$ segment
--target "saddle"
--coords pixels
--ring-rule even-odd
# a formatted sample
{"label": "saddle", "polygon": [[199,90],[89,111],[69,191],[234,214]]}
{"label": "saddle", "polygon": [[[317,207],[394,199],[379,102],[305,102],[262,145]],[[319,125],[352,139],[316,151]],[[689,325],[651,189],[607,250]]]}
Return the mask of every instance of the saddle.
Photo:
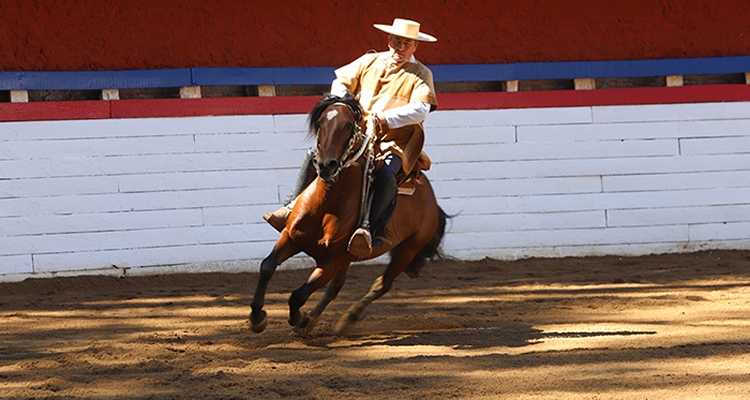
{"label": "saddle", "polygon": [[[421,176],[422,172],[430,169],[431,165],[431,161],[428,155],[423,150],[419,155],[416,164],[412,170],[407,175],[402,169],[396,176],[398,195],[402,195],[409,196],[413,195],[416,189],[416,180]],[[360,211],[359,226],[369,228],[370,223],[375,221],[369,221],[369,215],[373,197],[373,193],[369,184],[364,184],[362,194],[363,203]],[[371,181],[379,169],[383,167],[384,163],[383,158],[376,158],[373,162],[373,168],[364,181]]]}
{"label": "saddle", "polygon": [[[385,222],[389,220],[395,208],[397,195],[404,195],[409,196],[413,195],[416,190],[417,179],[419,178],[424,170],[429,170],[431,162],[427,154],[421,151],[413,170],[406,174],[401,170],[396,176],[396,182],[397,192],[393,201],[387,209],[378,211],[377,221],[370,221],[370,215],[374,197],[374,192],[369,182],[373,182],[373,177],[384,164],[383,160],[379,158],[370,161],[373,169],[364,177],[365,183],[363,186],[362,194],[363,202],[360,211],[359,226],[350,239],[348,245],[348,251],[352,254],[358,257],[366,256],[370,254],[372,250],[373,240],[371,235],[378,232],[371,232],[371,223],[380,224],[380,228],[376,228],[383,237],[379,237],[380,242],[390,243],[385,232]],[[385,216],[379,213],[385,211]]]}

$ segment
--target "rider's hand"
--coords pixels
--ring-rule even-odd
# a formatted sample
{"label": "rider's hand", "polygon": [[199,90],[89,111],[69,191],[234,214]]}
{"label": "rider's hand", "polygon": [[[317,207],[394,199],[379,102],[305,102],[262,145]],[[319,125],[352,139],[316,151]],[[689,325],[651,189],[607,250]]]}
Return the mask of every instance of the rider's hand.
{"label": "rider's hand", "polygon": [[377,112],[373,114],[373,122],[374,122],[376,126],[387,125],[387,122],[385,116],[381,113]]}

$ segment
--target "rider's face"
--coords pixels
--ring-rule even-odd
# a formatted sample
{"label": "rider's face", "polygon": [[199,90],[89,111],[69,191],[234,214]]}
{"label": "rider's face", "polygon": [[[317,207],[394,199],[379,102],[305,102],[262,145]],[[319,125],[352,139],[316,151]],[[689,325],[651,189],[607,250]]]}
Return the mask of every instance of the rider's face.
{"label": "rider's face", "polygon": [[416,50],[418,45],[418,41],[394,35],[389,35],[389,47],[391,51],[391,58],[398,62],[402,62],[407,60],[413,55]]}

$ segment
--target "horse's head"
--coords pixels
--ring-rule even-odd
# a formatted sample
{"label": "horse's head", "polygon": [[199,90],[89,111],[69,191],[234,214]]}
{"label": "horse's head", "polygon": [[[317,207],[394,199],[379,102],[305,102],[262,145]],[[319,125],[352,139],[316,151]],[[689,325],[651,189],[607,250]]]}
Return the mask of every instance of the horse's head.
{"label": "horse's head", "polygon": [[352,95],[348,94],[343,97],[327,95],[315,105],[309,115],[308,123],[311,135],[316,136],[316,154],[314,165],[319,176],[326,183],[336,182],[342,169],[358,158],[365,143],[365,138],[362,132],[363,111],[358,101]]}

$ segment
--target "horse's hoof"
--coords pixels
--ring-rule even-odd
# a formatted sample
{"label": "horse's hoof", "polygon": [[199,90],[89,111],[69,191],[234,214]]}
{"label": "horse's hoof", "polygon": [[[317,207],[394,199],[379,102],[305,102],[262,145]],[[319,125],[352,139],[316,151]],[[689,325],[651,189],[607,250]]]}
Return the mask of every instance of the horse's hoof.
{"label": "horse's hoof", "polygon": [[266,326],[267,328],[268,320],[267,315],[265,311],[261,311],[261,320],[257,322],[258,318],[254,318],[252,313],[250,314],[251,330],[256,333],[259,333],[265,330]]}
{"label": "horse's hoof", "polygon": [[308,322],[309,316],[307,312],[303,311],[298,311],[300,312],[290,315],[287,321],[293,328],[300,327],[304,328]]}
{"label": "horse's hoof", "polygon": [[356,322],[357,318],[354,314],[346,313],[340,318],[335,327],[335,331],[337,335],[342,336],[348,336],[352,331]]}
{"label": "horse's hoof", "polygon": [[298,325],[293,328],[293,332],[303,337],[308,337],[311,333],[316,325],[318,320],[317,318],[313,319],[306,315],[306,318]]}

